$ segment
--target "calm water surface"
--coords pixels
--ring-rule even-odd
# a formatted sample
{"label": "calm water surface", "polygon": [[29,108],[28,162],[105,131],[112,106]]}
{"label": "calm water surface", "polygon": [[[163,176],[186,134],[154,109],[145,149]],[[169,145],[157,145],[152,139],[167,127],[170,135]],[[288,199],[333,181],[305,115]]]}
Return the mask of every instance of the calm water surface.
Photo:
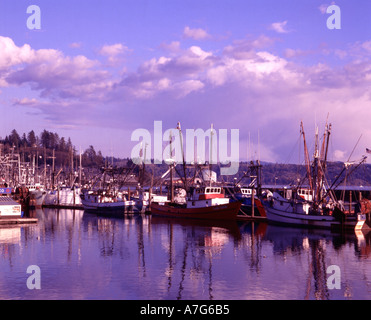
{"label": "calm water surface", "polygon": [[[164,299],[168,300],[185,299],[238,299],[371,299],[371,234],[351,234],[343,236],[324,231],[311,231],[253,223],[230,223],[214,224],[181,220],[171,220],[139,215],[119,219],[103,218],[77,210],[44,209],[35,211],[33,215],[39,218],[39,224],[0,228],[0,299]],[[27,267],[31,265],[38,265],[41,271],[41,290],[29,290],[26,284],[28,276]],[[330,275],[325,272],[330,264],[339,266],[341,273],[341,288],[329,290],[327,280]]]}

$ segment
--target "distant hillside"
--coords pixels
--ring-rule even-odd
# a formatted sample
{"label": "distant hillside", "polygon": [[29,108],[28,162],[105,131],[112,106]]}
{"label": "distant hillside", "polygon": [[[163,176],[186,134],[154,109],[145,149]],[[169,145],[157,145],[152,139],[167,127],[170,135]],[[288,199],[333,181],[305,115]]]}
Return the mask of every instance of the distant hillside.
{"label": "distant hillside", "polygon": [[[285,184],[296,183],[297,179],[301,179],[306,173],[305,166],[301,165],[285,164],[264,164],[262,170],[262,184],[274,184],[276,176],[277,178],[276,184]],[[347,185],[356,185],[371,186],[371,165],[367,164],[363,164],[360,166],[349,175],[347,175],[346,179]],[[339,162],[328,163],[327,170],[327,179],[330,184],[335,181],[336,177],[341,173],[344,167],[344,164]],[[342,175],[338,181],[344,180],[345,176],[345,170]],[[349,173],[353,168],[348,168]]]}
{"label": "distant hillside", "polygon": [[[284,185],[297,184],[306,174],[306,170],[304,165],[290,164],[266,163],[262,163],[262,184],[267,185]],[[346,177],[347,185],[366,186],[371,186],[371,164],[362,164],[350,175]],[[216,165],[212,165],[212,170],[216,172],[219,180],[220,181],[232,183],[239,180],[241,184],[248,184],[251,180],[247,178],[243,178],[244,174],[248,169],[249,163],[245,162],[240,162],[238,173],[235,175],[220,175],[220,166]],[[329,162],[327,168],[327,179],[330,185],[334,181],[339,174],[342,173],[341,177],[339,178],[338,182],[343,181],[345,177],[345,170],[342,174],[344,164],[340,162]],[[165,163],[157,165],[146,165],[146,170],[148,178],[153,174],[157,181],[161,176],[164,173],[168,170],[168,166]],[[179,175],[183,175],[182,167],[179,164],[176,168]],[[188,171],[187,175],[190,176],[192,173]],[[352,171],[353,167],[350,167],[348,171]]]}
{"label": "distant hillside", "polygon": [[[262,163],[262,184],[270,185],[295,184],[306,175],[306,170],[304,165],[269,163]],[[362,164],[350,175],[346,177],[347,185],[356,185],[371,186],[371,164]],[[344,167],[344,164],[340,162],[329,162],[327,168],[327,178],[330,184],[331,184],[342,171]],[[245,162],[241,162],[238,174],[232,177],[228,177],[224,180],[232,182],[234,178],[240,179],[243,175],[243,172],[248,170],[248,164]],[[338,181],[342,181],[345,176],[345,172],[344,172]],[[349,168],[348,172],[353,169]]]}

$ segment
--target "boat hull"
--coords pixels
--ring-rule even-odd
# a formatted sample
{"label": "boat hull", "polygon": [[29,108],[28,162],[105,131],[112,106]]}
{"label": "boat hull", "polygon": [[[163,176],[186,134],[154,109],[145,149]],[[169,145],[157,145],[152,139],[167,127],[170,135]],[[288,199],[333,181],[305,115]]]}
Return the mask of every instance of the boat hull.
{"label": "boat hull", "polygon": [[22,215],[22,209],[20,204],[12,199],[11,197],[5,196],[6,197],[2,196],[0,198],[0,219],[7,218],[15,218],[19,217],[19,219]]}
{"label": "boat hull", "polygon": [[267,216],[268,222],[276,223],[276,224],[296,226],[311,228],[338,229],[353,229],[357,223],[356,217],[347,217],[342,221],[341,221],[333,216],[325,215],[312,215],[300,213],[290,212],[278,209],[273,207],[267,202],[263,204],[265,204],[265,211]]}
{"label": "boat hull", "polygon": [[[239,201],[242,203],[240,212],[241,211],[244,214],[250,216],[252,216],[252,205],[251,198],[245,198]],[[254,216],[258,216],[266,218],[266,214],[265,209],[263,205],[259,199],[255,198],[254,201]]]}
{"label": "boat hull", "polygon": [[65,188],[60,188],[62,189],[49,191],[45,196],[44,194],[43,205],[45,207],[49,207],[56,208],[54,207],[65,208],[82,208],[82,203],[79,195],[81,190],[77,189]]}
{"label": "boat hull", "polygon": [[99,203],[95,203],[82,200],[82,204],[85,211],[93,212],[97,212],[104,213],[104,212],[111,213],[123,213],[132,212],[134,211],[135,203],[134,201],[123,201],[115,202]]}
{"label": "boat hull", "polygon": [[166,204],[151,203],[151,214],[161,216],[182,218],[199,219],[226,220],[236,219],[236,218],[241,206],[241,202],[232,202],[227,204],[208,206],[210,207],[194,208],[188,208],[180,206],[174,206],[170,204]]}
{"label": "boat hull", "polygon": [[119,204],[114,206],[106,204],[91,204],[93,203],[85,204],[83,202],[83,207],[85,211],[120,211],[125,210],[126,206],[122,204]]}

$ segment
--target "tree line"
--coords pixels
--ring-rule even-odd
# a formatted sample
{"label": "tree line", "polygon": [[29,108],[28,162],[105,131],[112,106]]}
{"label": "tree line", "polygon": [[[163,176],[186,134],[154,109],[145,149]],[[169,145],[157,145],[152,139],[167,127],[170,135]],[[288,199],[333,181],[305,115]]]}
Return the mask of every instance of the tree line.
{"label": "tree line", "polygon": [[[79,163],[79,152],[73,144],[70,137],[60,137],[58,133],[49,131],[45,129],[38,135],[32,130],[27,133],[19,134],[16,129],[13,129],[10,134],[3,139],[0,138],[0,143],[1,147],[0,152],[0,156],[7,154],[16,153],[20,154],[21,160],[26,162],[31,161],[34,156],[36,159],[36,163],[40,165],[45,164],[45,162],[51,166],[54,157],[54,165],[57,167],[72,167],[72,163]],[[94,167],[104,165],[105,159],[100,151],[96,151],[94,146],[90,145],[82,154],[82,165],[85,167]]]}
{"label": "tree line", "polygon": [[[68,169],[73,167],[76,169],[79,164],[79,152],[73,144],[70,138],[61,137],[56,133],[44,129],[38,136],[33,130],[20,136],[14,128],[4,139],[0,139],[0,156],[7,154],[16,153],[20,154],[22,162],[29,162],[33,161],[40,166],[47,164],[52,165],[54,154],[54,164],[56,168],[61,167]],[[264,163],[262,169],[262,183],[271,185],[290,184],[294,184],[305,175],[305,166],[293,164]],[[133,166],[131,159],[121,159],[110,157],[104,157],[100,151],[96,151],[94,146],[90,145],[82,154],[82,166],[85,168],[99,168],[106,165],[125,166]],[[348,184],[355,185],[371,185],[371,164],[364,164],[346,179]],[[248,169],[249,163],[245,162],[240,162],[239,171],[236,175],[230,176],[220,176],[220,169],[218,165],[214,165],[212,169],[216,171],[218,176],[225,182],[233,183],[240,180]],[[342,169],[344,165],[343,163],[333,162],[328,164],[327,171],[329,180],[333,181]],[[151,165],[151,173],[156,177],[160,176],[169,168],[164,162],[162,165]],[[248,182],[249,179],[242,179],[241,183]]]}

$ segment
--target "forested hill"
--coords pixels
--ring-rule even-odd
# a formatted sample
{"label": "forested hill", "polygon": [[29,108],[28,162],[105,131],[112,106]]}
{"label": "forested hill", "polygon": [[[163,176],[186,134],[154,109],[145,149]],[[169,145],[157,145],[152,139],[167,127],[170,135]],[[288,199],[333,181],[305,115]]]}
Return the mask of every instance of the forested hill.
{"label": "forested hill", "polygon": [[[262,184],[269,185],[273,185],[275,184],[280,185],[295,184],[306,175],[306,170],[304,165],[269,163],[262,163]],[[346,176],[346,184],[356,186],[371,186],[371,164],[362,164],[350,174]],[[341,177],[339,178],[337,182],[343,181],[346,173],[350,173],[354,167],[350,167],[347,171],[343,171],[344,163],[340,162],[329,162],[327,166],[327,172],[326,176],[330,184],[334,181],[338,175],[342,173]],[[232,182],[234,178],[240,179],[248,169],[248,164],[241,161],[238,174],[232,177],[223,176],[223,180]],[[247,181],[243,179],[242,182]]]}
{"label": "forested hill", "polygon": [[[56,133],[44,130],[38,135],[32,130],[27,134],[24,133],[20,136],[14,128],[11,133],[4,138],[0,138],[0,157],[8,153],[20,153],[22,161],[29,162],[36,157],[38,165],[43,165],[45,160],[50,165],[54,154],[54,158],[56,167],[70,167],[72,160],[77,168],[78,162],[79,152],[72,143],[70,138],[61,137]],[[269,163],[262,163],[262,184],[269,185],[295,184],[306,175],[305,165]],[[133,166],[131,159],[122,159],[105,157],[91,145],[88,149],[82,151],[82,167],[98,168],[107,164],[107,162],[116,166]],[[361,186],[371,186],[371,164],[362,164],[350,175],[345,178],[348,185]],[[228,175],[220,176],[220,167],[214,164],[212,169],[218,174],[218,180],[226,182],[232,182],[239,181],[248,169],[249,163],[240,161],[238,173],[234,175],[226,176]],[[327,178],[330,184],[335,180],[337,175],[341,173],[344,167],[344,163],[338,162],[329,162],[327,169]],[[160,178],[162,174],[168,170],[168,166],[164,163],[160,165],[151,165],[147,166],[148,173]],[[242,179],[240,183],[249,183],[248,179]],[[339,180],[343,180],[344,174],[343,175]],[[134,173],[138,173],[137,167]],[[348,171],[352,170],[351,166]]]}
{"label": "forested hill", "polygon": [[[14,128],[10,134],[2,138],[0,136],[0,156],[7,154],[18,153],[21,157],[21,161],[25,162],[29,162],[36,157],[36,161],[39,165],[43,165],[45,160],[47,164],[51,164],[54,158],[55,167],[69,167],[72,161],[77,163],[80,152],[73,144],[70,138],[60,137],[57,133],[46,130],[44,130],[38,135],[32,130],[26,134],[27,133],[19,134]],[[87,149],[82,151],[82,163],[83,167],[98,167],[104,165],[105,159],[100,151],[96,151],[92,145]]]}

